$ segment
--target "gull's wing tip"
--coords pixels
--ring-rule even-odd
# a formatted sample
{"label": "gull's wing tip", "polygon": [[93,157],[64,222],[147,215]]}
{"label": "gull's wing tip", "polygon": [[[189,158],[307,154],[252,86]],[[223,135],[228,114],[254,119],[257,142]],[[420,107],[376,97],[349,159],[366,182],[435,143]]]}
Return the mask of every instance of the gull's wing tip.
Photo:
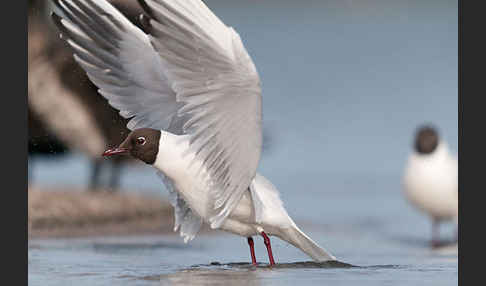
{"label": "gull's wing tip", "polygon": [[138,19],[144,29],[147,34],[149,34],[152,29],[152,26],[150,22],[152,18],[149,16],[145,14],[140,14]]}
{"label": "gull's wing tip", "polygon": [[61,38],[65,37],[66,34],[69,34],[66,28],[62,22],[63,18],[53,11],[50,14],[51,19],[55,25],[60,31],[59,35]]}
{"label": "gull's wing tip", "polygon": [[62,17],[58,15],[58,14],[53,11],[50,14],[50,16],[53,21],[56,25],[58,27],[63,27],[61,20],[62,20]]}
{"label": "gull's wing tip", "polygon": [[137,0],[137,1],[142,8],[149,16],[153,17],[153,13],[152,10],[145,1],[146,0]]}

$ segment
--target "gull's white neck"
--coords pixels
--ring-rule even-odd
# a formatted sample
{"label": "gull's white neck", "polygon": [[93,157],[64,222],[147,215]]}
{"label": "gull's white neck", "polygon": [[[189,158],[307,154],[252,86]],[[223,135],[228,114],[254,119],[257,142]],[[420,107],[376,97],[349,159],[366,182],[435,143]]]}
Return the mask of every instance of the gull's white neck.
{"label": "gull's white neck", "polygon": [[189,149],[189,145],[188,136],[182,135],[176,135],[162,130],[159,142],[159,149],[153,166],[157,169],[161,171],[166,175],[173,179],[175,179],[181,175],[181,171],[186,169],[195,155],[188,153]]}
{"label": "gull's white neck", "polygon": [[163,172],[166,177],[170,178],[175,188],[184,201],[190,206],[191,210],[198,214],[201,218],[207,218],[213,210],[209,201],[209,189],[207,185],[205,168],[201,168],[202,163],[198,160],[194,161],[195,154],[189,149],[189,136],[185,135],[176,135],[161,130],[161,136],[159,144],[159,149],[153,166],[160,171]]}

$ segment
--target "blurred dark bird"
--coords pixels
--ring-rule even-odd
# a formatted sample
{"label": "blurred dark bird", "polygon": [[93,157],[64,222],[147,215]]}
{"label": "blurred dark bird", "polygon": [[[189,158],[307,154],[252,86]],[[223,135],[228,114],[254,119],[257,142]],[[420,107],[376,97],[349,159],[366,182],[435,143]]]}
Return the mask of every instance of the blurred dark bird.
{"label": "blurred dark bird", "polygon": [[[63,154],[67,149],[79,151],[90,157],[93,165],[89,188],[95,190],[100,188],[100,177],[102,165],[110,164],[112,170],[108,188],[114,190],[118,188],[121,168],[121,164],[130,159],[126,157],[121,157],[113,161],[102,160],[101,154],[107,147],[119,144],[129,131],[126,127],[127,120],[120,116],[117,111],[110,106],[107,101],[98,95],[96,86],[91,83],[86,74],[76,63],[66,43],[60,39],[59,34],[54,28],[49,17],[51,6],[49,1],[35,0],[29,0],[28,27],[28,93],[29,115],[29,154],[38,153]],[[117,0],[111,2],[135,24],[139,26],[137,18],[142,12],[141,8],[136,1]]]}
{"label": "blurred dark bird", "polygon": [[[64,154],[68,149],[55,135],[50,133],[46,128],[41,120],[32,112],[30,108],[28,108],[28,150],[29,154]],[[35,138],[35,140],[32,139]]]}
{"label": "blurred dark bird", "polygon": [[406,197],[412,205],[430,217],[432,221],[432,246],[439,246],[441,243],[439,239],[439,223],[446,221],[454,221],[457,226],[458,220],[458,164],[457,157],[452,155],[449,150],[447,143],[440,137],[436,129],[430,126],[424,126],[419,128],[415,136],[414,144],[414,148],[408,159],[403,181],[404,187],[404,193]]}

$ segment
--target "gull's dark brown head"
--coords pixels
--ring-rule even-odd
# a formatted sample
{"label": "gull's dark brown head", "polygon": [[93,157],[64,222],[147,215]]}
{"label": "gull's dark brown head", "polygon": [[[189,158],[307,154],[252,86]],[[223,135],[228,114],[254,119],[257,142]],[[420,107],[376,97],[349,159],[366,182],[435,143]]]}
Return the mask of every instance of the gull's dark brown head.
{"label": "gull's dark brown head", "polygon": [[420,128],[419,128],[416,134],[415,143],[414,147],[415,147],[416,152],[420,154],[429,154],[435,151],[439,143],[439,137],[438,133],[435,128],[434,128],[430,126],[424,126]]}
{"label": "gull's dark brown head", "polygon": [[106,157],[108,156],[128,154],[148,164],[152,164],[155,162],[159,148],[159,142],[161,135],[160,130],[153,129],[149,128],[141,128],[135,130],[131,132],[123,142],[117,148],[113,149],[106,150],[102,155]]}

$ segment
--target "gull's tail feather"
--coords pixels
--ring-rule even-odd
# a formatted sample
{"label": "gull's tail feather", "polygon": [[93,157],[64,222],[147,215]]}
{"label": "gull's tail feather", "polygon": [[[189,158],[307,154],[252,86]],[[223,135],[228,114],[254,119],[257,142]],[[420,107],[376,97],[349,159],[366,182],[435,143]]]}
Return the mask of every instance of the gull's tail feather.
{"label": "gull's tail feather", "polygon": [[292,227],[281,230],[282,235],[278,237],[284,240],[301,250],[309,256],[316,262],[323,262],[337,259],[334,256],[321,247],[310,238],[304,233],[296,226],[292,226]]}

